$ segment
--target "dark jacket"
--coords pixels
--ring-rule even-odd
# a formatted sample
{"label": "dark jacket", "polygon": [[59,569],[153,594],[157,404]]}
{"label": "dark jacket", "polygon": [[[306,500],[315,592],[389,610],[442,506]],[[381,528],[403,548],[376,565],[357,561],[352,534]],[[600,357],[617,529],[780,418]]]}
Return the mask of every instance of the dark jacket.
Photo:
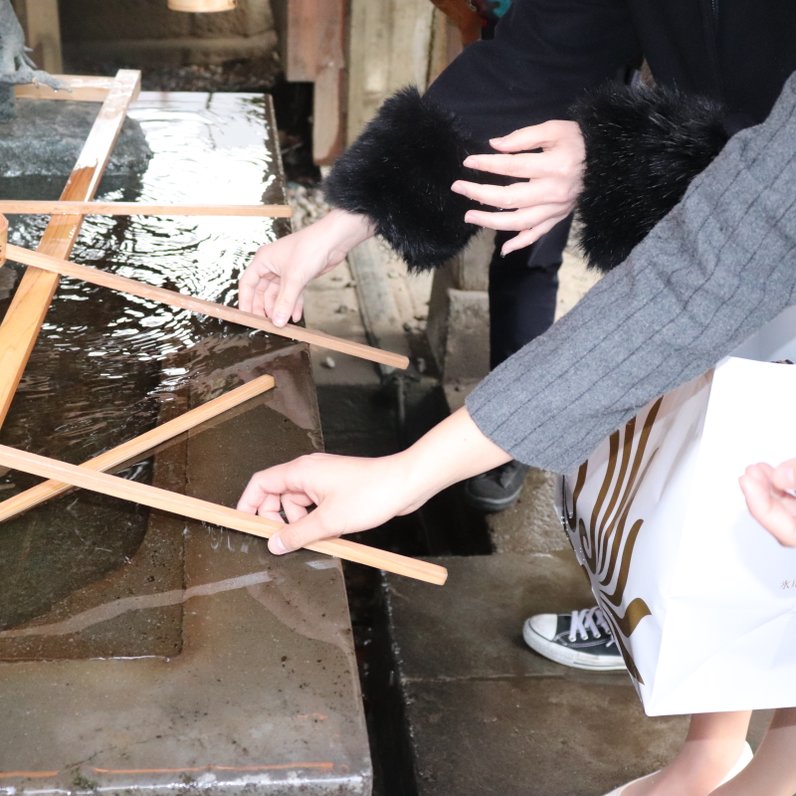
{"label": "dark jacket", "polygon": [[[606,166],[589,162],[590,150],[587,109],[573,110],[573,104],[607,81],[616,80],[646,59],[657,84],[714,102],[700,105],[707,108],[705,146],[700,140],[698,156],[689,160],[687,173],[658,162],[660,172],[671,171],[679,185],[666,193],[667,201],[634,222],[612,198],[598,208],[595,217],[605,224],[605,213],[613,214],[634,233],[628,247],[679,199],[691,177],[704,168],[730,134],[765,119],[789,74],[796,69],[796,0],[516,0],[497,26],[494,38],[470,45],[434,82],[424,96],[407,89],[388,100],[370,125],[335,165],[325,189],[332,204],[372,217],[378,231],[415,269],[440,264],[461,249],[476,230],[461,219],[471,203],[448,189],[455,178],[484,179],[482,175],[462,169],[461,160],[471,152],[489,151],[487,139],[548,119],[578,116],[587,142],[587,171],[604,177]],[[652,154],[678,149],[670,142],[697,139],[693,129],[647,147]],[[624,160],[628,168],[637,166],[645,154],[631,151]],[[624,138],[631,142],[644,138],[648,131],[631,130]],[[626,206],[635,207],[637,197],[627,197]],[[667,95],[665,107],[679,106]],[[614,260],[626,253],[624,249],[608,258]],[[717,143],[716,126],[724,131]]]}

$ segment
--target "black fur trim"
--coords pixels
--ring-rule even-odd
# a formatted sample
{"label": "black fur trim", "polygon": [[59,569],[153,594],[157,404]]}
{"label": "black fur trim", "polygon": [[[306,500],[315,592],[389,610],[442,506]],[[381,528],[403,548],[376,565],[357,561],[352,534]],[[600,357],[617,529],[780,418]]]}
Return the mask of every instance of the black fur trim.
{"label": "black fur trim", "polygon": [[581,246],[590,266],[606,271],[624,261],[630,252],[681,199],[692,179],[707,167],[726,142],[722,108],[712,101],[660,86],[632,88],[609,83],[588,96],[573,108],[573,116],[581,126],[586,146],[584,186],[577,208],[582,223]]}
{"label": "black fur trim", "polygon": [[458,127],[452,115],[421,96],[415,88],[409,87],[398,92],[387,100],[359,137],[336,162],[324,185],[325,194],[330,203],[345,210],[366,215],[375,222],[376,230],[405,260],[411,269],[422,270],[443,264],[465,246],[478,228],[462,221],[471,200],[450,191],[451,183],[468,172],[462,166],[463,159],[477,147]]}

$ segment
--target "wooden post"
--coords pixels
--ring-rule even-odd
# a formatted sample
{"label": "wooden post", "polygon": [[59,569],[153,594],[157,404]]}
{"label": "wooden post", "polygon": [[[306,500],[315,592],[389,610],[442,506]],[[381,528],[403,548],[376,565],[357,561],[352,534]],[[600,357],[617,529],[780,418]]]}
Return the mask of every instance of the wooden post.
{"label": "wooden post", "polygon": [[24,31],[26,43],[32,50],[32,58],[38,67],[50,73],[58,73],[62,71],[62,55],[59,14],[58,9],[58,0],[14,0],[15,8],[20,19],[20,23]]}
{"label": "wooden post", "polygon": [[314,84],[313,107],[313,160],[320,165],[331,164],[344,147],[345,83],[346,61],[345,54],[346,10],[347,0],[274,0],[272,5],[279,27],[286,78],[293,82],[310,82]]}
{"label": "wooden post", "polygon": [[8,232],[8,222],[4,215],[0,215],[0,268],[6,262],[6,255]]}
{"label": "wooden post", "polygon": [[[0,373],[3,377],[0,387],[0,426],[4,420],[59,281],[58,275],[28,268],[23,276],[0,328]],[[133,70],[120,70],[98,114],[61,196],[64,200],[89,200],[94,196],[125,118],[128,107],[140,90],[140,72]],[[56,257],[68,257],[73,247],[83,220],[83,215],[60,215],[51,219],[37,248],[39,252]]]}

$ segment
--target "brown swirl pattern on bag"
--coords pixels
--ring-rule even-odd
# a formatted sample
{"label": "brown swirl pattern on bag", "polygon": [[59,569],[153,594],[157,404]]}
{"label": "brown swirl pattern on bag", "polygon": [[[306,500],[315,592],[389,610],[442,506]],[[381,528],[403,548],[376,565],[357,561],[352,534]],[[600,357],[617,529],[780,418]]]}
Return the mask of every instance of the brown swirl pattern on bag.
{"label": "brown swirl pattern on bag", "polygon": [[[588,570],[593,587],[599,587],[599,601],[631,675],[640,683],[644,681],[630,653],[628,640],[640,621],[652,613],[645,601],[637,597],[626,603],[625,591],[636,540],[644,522],[640,517],[628,527],[630,509],[644,477],[658,450],[647,453],[651,431],[663,400],[659,398],[651,407],[643,419],[635,451],[633,444],[638,418],[632,418],[623,429],[618,430],[609,437],[609,456],[605,474],[587,524],[577,512],[577,505],[588,474],[588,461],[580,465],[572,493],[571,510],[564,502],[562,518],[571,540],[576,539],[582,553],[583,566]],[[627,603],[627,607],[621,615],[621,605]],[[611,591],[611,583],[615,581],[615,587]]]}

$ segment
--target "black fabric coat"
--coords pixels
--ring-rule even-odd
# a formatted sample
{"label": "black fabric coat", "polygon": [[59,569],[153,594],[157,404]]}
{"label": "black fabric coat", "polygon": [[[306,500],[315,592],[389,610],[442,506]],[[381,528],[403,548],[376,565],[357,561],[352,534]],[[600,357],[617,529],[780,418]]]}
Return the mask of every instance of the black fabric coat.
{"label": "black fabric coat", "polygon": [[[585,224],[608,226],[613,216],[631,235],[620,245],[610,246],[606,261],[595,255],[591,263],[604,268],[612,267],[680,197],[689,180],[706,166],[730,134],[765,119],[788,76],[796,69],[796,0],[515,0],[491,39],[472,43],[422,95],[407,90],[391,98],[359,138],[339,160],[328,179],[325,190],[332,204],[372,217],[378,230],[414,269],[441,264],[466,244],[475,229],[461,220],[470,202],[448,190],[454,179],[489,179],[460,165],[467,153],[489,151],[488,139],[546,119],[573,119],[573,105],[598,87],[646,61],[657,84],[712,101],[721,111],[704,119],[706,145],[683,173],[678,162],[670,168],[680,188],[663,191],[666,203],[643,211],[638,220],[627,216],[626,208],[638,205],[639,196],[621,196],[623,180],[604,193],[604,176],[618,171],[613,164],[590,159],[600,146],[590,146],[590,112],[581,105],[578,117],[587,142]],[[660,145],[650,145],[649,131],[632,129],[621,137],[632,145],[626,153],[610,152],[630,168],[648,153],[676,152],[683,136],[665,129]],[[647,137],[646,152],[633,151],[632,143]],[[723,139],[716,144],[716,124],[724,129]],[[660,107],[676,107],[668,96]],[[665,174],[669,167],[659,162],[656,168]],[[699,137],[691,125],[687,138]]]}

